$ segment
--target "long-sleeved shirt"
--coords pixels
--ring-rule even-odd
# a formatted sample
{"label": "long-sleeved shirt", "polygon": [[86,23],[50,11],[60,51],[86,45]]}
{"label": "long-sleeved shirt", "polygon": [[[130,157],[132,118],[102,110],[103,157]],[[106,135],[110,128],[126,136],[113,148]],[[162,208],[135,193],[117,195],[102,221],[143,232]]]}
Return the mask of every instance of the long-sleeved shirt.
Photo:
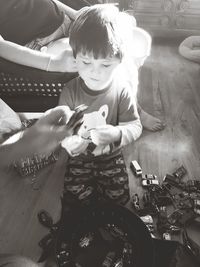
{"label": "long-sleeved shirt", "polygon": [[86,156],[98,156],[104,154],[109,154],[116,150],[136,140],[141,135],[142,127],[137,110],[136,101],[130,85],[118,76],[117,76],[108,87],[100,91],[95,91],[88,88],[85,84],[83,80],[79,77],[69,82],[60,95],[59,105],[67,105],[73,111],[78,105],[84,104],[88,106],[88,108],[85,112],[83,119],[83,123],[79,129],[78,134],[85,139],[89,138],[90,130],[98,126],[108,124],[118,127],[121,131],[121,139],[117,146],[110,144],[109,148],[108,147],[100,147],[100,148],[92,146],[93,148],[91,152],[91,146],[87,146],[90,151]]}

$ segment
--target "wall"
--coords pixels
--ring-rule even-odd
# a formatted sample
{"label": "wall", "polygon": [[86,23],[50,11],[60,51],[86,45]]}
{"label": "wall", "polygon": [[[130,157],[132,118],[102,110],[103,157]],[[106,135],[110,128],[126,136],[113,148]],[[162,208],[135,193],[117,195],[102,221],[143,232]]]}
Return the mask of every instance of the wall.
{"label": "wall", "polygon": [[149,31],[155,35],[160,35],[164,36],[173,35],[171,36],[180,35],[188,35],[195,34],[200,35],[200,0],[119,0],[121,8],[125,10],[131,10],[130,12],[137,18],[138,25]]}

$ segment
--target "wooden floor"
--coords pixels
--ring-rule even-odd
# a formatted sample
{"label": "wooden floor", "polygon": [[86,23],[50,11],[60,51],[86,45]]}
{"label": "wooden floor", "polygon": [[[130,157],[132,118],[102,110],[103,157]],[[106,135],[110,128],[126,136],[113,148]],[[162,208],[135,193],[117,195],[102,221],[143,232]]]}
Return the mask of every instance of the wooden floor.
{"label": "wooden floor", "polygon": [[[130,169],[130,161],[134,159],[138,161],[142,168],[143,173],[150,174],[156,174],[162,184],[164,176],[173,172],[182,165],[187,169],[187,174],[183,180],[196,179],[200,180],[200,65],[189,61],[185,59],[178,54],[178,46],[182,40],[171,40],[162,39],[153,41],[152,51],[151,55],[147,60],[141,70],[140,77],[139,99],[143,109],[165,121],[166,126],[163,131],[154,133],[144,130],[140,139],[135,143],[125,148],[124,152],[130,177],[130,181],[132,193],[139,193],[140,196],[145,192],[141,186],[141,180],[133,176]],[[196,242],[200,243],[200,224],[196,229],[196,224],[191,226],[191,234]]]}
{"label": "wooden floor", "polygon": [[[200,65],[187,61],[178,54],[178,46],[180,41],[157,40],[153,44],[151,56],[148,58],[141,70],[140,77],[140,89],[139,99],[144,109],[150,113],[163,119],[166,123],[166,128],[161,132],[153,133],[148,131],[144,131],[140,139],[135,143],[124,149],[124,153],[130,178],[131,192],[142,194],[143,191],[140,179],[134,177],[129,168],[130,161],[134,159],[138,161],[142,167],[144,173],[156,174],[161,181],[166,173],[171,173],[178,167],[183,164],[188,172],[184,179],[200,179]],[[37,216],[37,212],[41,209],[45,209],[51,213],[55,221],[59,218],[60,210],[60,196],[63,184],[64,164],[64,156],[60,161],[53,165],[46,168],[37,175],[36,185],[32,186],[31,179],[23,179],[10,173],[0,172],[0,253],[16,253],[26,255],[37,261],[41,251],[38,245],[38,241],[43,237],[47,230],[38,223]],[[195,240],[200,243],[200,233],[199,228],[192,230],[192,234]]]}

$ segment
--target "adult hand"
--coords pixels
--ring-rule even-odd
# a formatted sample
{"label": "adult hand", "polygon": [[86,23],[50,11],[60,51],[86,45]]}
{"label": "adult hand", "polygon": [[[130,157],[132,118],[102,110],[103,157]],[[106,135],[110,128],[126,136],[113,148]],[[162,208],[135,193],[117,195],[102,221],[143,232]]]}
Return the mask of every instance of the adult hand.
{"label": "adult hand", "polygon": [[31,154],[35,153],[44,154],[49,153],[53,151],[61,142],[64,138],[72,135],[76,127],[81,124],[83,113],[85,106],[83,106],[75,111],[68,121],[68,115],[65,107],[61,106],[51,110],[43,116],[31,127],[25,130],[22,138],[19,140],[22,146],[28,146],[28,150],[31,151]]}
{"label": "adult hand", "polygon": [[57,64],[56,65],[57,71],[64,72],[77,72],[77,68],[76,61],[73,55],[73,53],[71,49],[67,49],[63,51],[58,55],[56,57]]}
{"label": "adult hand", "polygon": [[43,52],[45,52],[47,54],[51,55],[51,60],[49,65],[48,68],[49,71],[68,72],[77,72],[76,61],[73,55],[72,49],[69,43],[69,38],[64,37],[52,42],[46,46],[42,48]]}
{"label": "adult hand", "polygon": [[97,145],[107,145],[115,142],[120,141],[121,136],[121,132],[120,129],[114,126],[110,125],[106,124],[108,125],[105,125],[99,126],[92,130],[91,129],[91,133],[90,131],[92,142]]}

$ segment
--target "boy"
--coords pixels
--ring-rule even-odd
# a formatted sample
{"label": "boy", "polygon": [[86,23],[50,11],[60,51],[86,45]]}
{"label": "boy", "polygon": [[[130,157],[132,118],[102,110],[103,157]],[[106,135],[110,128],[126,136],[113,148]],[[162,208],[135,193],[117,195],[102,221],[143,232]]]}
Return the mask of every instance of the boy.
{"label": "boy", "polygon": [[86,202],[96,197],[115,201],[120,204],[126,204],[129,199],[129,194],[128,177],[123,157],[120,148],[136,140],[141,135],[142,127],[138,113],[133,90],[122,76],[120,76],[120,68],[123,57],[124,49],[123,38],[118,26],[119,12],[117,6],[105,5],[95,5],[85,9],[81,13],[72,26],[70,34],[70,42],[77,65],[79,77],[70,82],[63,90],[60,97],[59,105],[67,105],[72,111],[79,105],[83,103],[89,107],[85,112],[82,124],[76,135],[65,139],[61,144],[66,148],[70,155],[65,175],[64,192],[64,199],[67,199],[70,195],[81,201]]}

